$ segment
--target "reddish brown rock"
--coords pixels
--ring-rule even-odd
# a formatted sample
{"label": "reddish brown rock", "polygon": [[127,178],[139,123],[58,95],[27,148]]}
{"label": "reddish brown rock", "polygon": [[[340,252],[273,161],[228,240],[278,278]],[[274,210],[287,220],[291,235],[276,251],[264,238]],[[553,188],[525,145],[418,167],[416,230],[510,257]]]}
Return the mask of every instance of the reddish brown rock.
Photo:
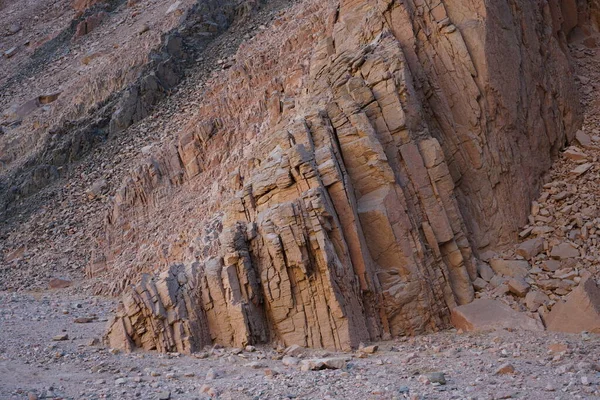
{"label": "reddish brown rock", "polygon": [[457,307],[452,310],[451,315],[451,321],[455,328],[465,331],[486,331],[506,328],[523,330],[540,331],[544,330],[544,326],[540,322],[529,317],[525,314],[515,311],[508,306],[496,300],[484,299],[478,299],[470,304]]}
{"label": "reddish brown rock", "polygon": [[579,333],[582,331],[586,331],[594,333],[600,333],[600,289],[592,278],[581,282],[577,288],[570,293],[565,302],[560,302],[554,305],[551,311],[546,318],[545,322],[548,330],[560,332]]}
{"label": "reddish brown rock", "polygon": [[529,265],[528,261],[520,260],[513,260],[495,259],[490,260],[490,265],[494,272],[507,277],[511,277],[524,278],[528,275]]}
{"label": "reddish brown rock", "polygon": [[570,258],[578,257],[580,255],[579,251],[573,244],[566,242],[558,244],[552,248],[551,253],[551,257],[557,259],[562,260]]}
{"label": "reddish brown rock", "polygon": [[544,247],[544,242],[542,238],[535,238],[526,241],[520,244],[516,251],[517,255],[519,255],[528,260],[536,256],[543,251]]}
{"label": "reddish brown rock", "polygon": [[525,297],[525,302],[526,306],[529,311],[536,311],[541,306],[546,304],[550,302],[550,298],[546,294],[538,290],[534,290],[527,293]]}
{"label": "reddish brown rock", "polygon": [[63,289],[72,286],[72,281],[64,279],[58,278],[52,278],[48,283],[49,288],[52,289]]}
{"label": "reddish brown rock", "polygon": [[[572,137],[579,121],[578,104],[572,85],[565,79],[572,74],[558,40],[546,27],[552,17],[541,6],[513,9],[507,3],[476,0],[469,7],[459,2],[426,2],[421,3],[307,0],[299,3],[265,34],[244,45],[226,71],[212,79],[175,141],[154,149],[123,183],[111,199],[104,242],[99,245],[107,261],[107,274],[114,278],[107,292],[124,293],[113,334],[128,347],[124,334],[138,347],[186,352],[211,343],[236,346],[273,341],[283,344],[348,350],[362,342],[438,330],[449,325],[449,310],[474,300],[473,280],[478,279],[474,251],[508,242],[523,223],[541,177],[566,139]],[[493,270],[509,277],[525,277],[530,263],[522,260],[491,260]],[[537,322],[496,305],[491,310],[530,328],[539,329]],[[532,114],[519,105],[524,97],[531,100],[527,107],[544,111]],[[141,273],[157,268],[168,271],[153,277]],[[540,96],[540,88],[554,96]],[[502,19],[481,17],[500,14]]]}
{"label": "reddish brown rock", "polygon": [[508,285],[510,292],[520,297],[525,297],[528,292],[530,288],[530,286],[524,279],[520,278],[513,278],[508,281]]}

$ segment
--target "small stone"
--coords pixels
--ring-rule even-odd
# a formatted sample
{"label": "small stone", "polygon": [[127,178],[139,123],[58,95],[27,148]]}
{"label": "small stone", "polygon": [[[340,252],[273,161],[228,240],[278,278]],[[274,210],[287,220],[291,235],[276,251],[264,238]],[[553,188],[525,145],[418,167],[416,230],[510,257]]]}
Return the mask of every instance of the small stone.
{"label": "small stone", "polygon": [[210,369],[209,369],[206,375],[206,379],[209,380],[213,380],[218,378],[220,374],[218,374],[220,373],[212,368]]}
{"label": "small stone", "polygon": [[548,391],[552,392],[556,390],[553,384],[552,386],[552,383],[548,383],[545,387],[544,391]]}
{"label": "small stone", "polygon": [[520,297],[525,297],[530,288],[530,286],[524,279],[518,278],[514,278],[509,280],[508,285],[510,292]]}
{"label": "small stone", "polygon": [[256,347],[249,345],[245,347],[245,351],[248,352],[254,352],[256,351]]}
{"label": "small stone", "polygon": [[582,150],[575,146],[569,146],[571,147],[567,148],[563,154],[566,158],[576,161],[586,160],[587,156]]}
{"label": "small stone", "polygon": [[14,23],[10,25],[8,29],[10,34],[14,34],[19,32],[21,29],[21,25],[18,23]]}
{"label": "small stone", "polygon": [[127,380],[124,378],[119,378],[115,380],[115,385],[122,385],[126,384]]}
{"label": "small stone", "polygon": [[306,350],[304,347],[297,345],[294,344],[285,349],[284,354],[288,355],[289,356],[297,357],[303,354]]}
{"label": "small stone", "polygon": [[28,395],[28,400],[38,400],[39,398],[36,394],[32,392],[28,392],[27,397]]}
{"label": "small stone", "polygon": [[319,359],[303,360],[301,363],[301,370],[304,371],[314,370],[331,369],[341,369],[345,368],[346,364],[346,358],[322,358],[324,359]]}
{"label": "small stone", "polygon": [[282,359],[282,364],[286,366],[295,366],[299,364],[300,360],[297,358],[296,357],[284,356]]}
{"label": "small stone", "polygon": [[74,323],[82,324],[85,323],[90,323],[94,321],[96,319],[93,317],[79,317],[75,319],[74,318]]}
{"label": "small stone", "polygon": [[370,345],[372,346],[367,346],[359,348],[359,351],[364,353],[371,354],[375,353],[378,349],[378,346],[376,345]]}
{"label": "small stone", "polygon": [[517,249],[515,254],[522,256],[525,260],[530,260],[542,252],[544,248],[544,242],[542,238],[534,238],[521,243]]}
{"label": "small stone", "polygon": [[550,298],[544,293],[536,290],[536,291],[529,291],[525,297],[525,304],[529,311],[533,311],[537,310],[541,306],[546,304],[550,302]]}
{"label": "small stone", "polygon": [[435,384],[445,385],[446,384],[446,380],[445,375],[443,372],[433,372],[425,374],[425,376],[430,383]]}
{"label": "small stone", "polygon": [[514,374],[515,373],[515,369],[513,365],[508,363],[504,363],[506,364],[502,364],[495,372],[496,375],[510,374]]}
{"label": "small stone", "polygon": [[139,36],[140,35],[148,31],[149,31],[150,28],[148,24],[143,24],[140,28],[138,32]]}
{"label": "small stone", "polygon": [[568,346],[566,344],[560,343],[551,343],[549,347],[549,351],[552,353],[563,353],[567,351],[568,350]]}
{"label": "small stone", "polygon": [[554,272],[561,268],[561,262],[557,260],[547,260],[543,262],[542,261],[541,268],[544,270],[550,272]]}
{"label": "small stone", "polygon": [[592,163],[586,163],[580,165],[574,169],[570,171],[570,175],[577,176],[575,177],[580,176],[587,172],[593,165]]}
{"label": "small stone", "polygon": [[49,288],[52,289],[62,289],[70,287],[72,285],[72,281],[66,279],[56,278],[52,278],[48,283]]}
{"label": "small stone", "polygon": [[255,369],[260,369],[265,367],[265,365],[263,363],[256,361],[252,362],[251,362],[244,365],[245,367]]}
{"label": "small stone", "polygon": [[4,56],[7,58],[10,58],[16,54],[18,49],[16,48],[18,47],[12,47],[4,52]]}
{"label": "small stone", "polygon": [[477,269],[480,277],[487,282],[491,282],[489,281],[494,277],[495,273],[489,265],[489,264],[483,262],[479,262],[477,265]]}
{"label": "small stone", "polygon": [[479,277],[473,281],[473,287],[478,291],[484,290],[487,287],[488,283],[483,279]]}
{"label": "small stone", "polygon": [[64,333],[66,334],[61,334],[57,335],[52,338],[53,341],[65,341],[69,339],[68,334]]}
{"label": "small stone", "polygon": [[169,400],[171,397],[171,393],[168,391],[161,391],[157,396],[157,400]]}
{"label": "small stone", "polygon": [[581,383],[586,386],[592,385],[591,384],[591,382],[588,376],[582,376],[581,379]]}

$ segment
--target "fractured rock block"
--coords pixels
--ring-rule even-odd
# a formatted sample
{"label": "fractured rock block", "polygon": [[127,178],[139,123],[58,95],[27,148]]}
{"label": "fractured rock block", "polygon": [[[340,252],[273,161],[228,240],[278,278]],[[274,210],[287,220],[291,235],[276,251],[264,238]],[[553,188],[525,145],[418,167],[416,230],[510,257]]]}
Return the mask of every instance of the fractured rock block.
{"label": "fractured rock block", "polygon": [[585,331],[600,334],[600,289],[594,280],[590,278],[581,282],[577,288],[570,293],[565,302],[560,302],[554,305],[551,311],[547,316],[545,322],[548,330],[560,332],[578,333]]}
{"label": "fractured rock block", "polygon": [[529,264],[527,261],[521,260],[512,260],[496,259],[492,259],[489,263],[494,272],[503,276],[510,277],[524,278],[528,275]]}
{"label": "fractured rock block", "polygon": [[496,300],[484,299],[477,299],[472,303],[454,308],[451,312],[451,321],[455,328],[465,331],[484,331],[500,329],[513,329],[537,331],[543,331],[544,328],[540,321],[530,318],[526,314],[515,311],[508,306]]}

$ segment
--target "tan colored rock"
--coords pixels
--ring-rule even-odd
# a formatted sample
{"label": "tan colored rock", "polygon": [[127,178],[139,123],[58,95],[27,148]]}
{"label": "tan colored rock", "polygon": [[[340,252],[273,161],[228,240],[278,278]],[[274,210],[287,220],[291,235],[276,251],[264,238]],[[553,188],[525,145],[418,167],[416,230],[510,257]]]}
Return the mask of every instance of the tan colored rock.
{"label": "tan colored rock", "polygon": [[557,259],[561,260],[578,257],[580,256],[579,250],[572,244],[567,242],[563,242],[558,245],[554,246],[551,251],[551,257]]}
{"label": "tan colored rock", "polygon": [[[544,28],[550,16],[531,6],[508,14],[499,3],[476,0],[471,8],[455,2],[423,2],[417,12],[403,2],[333,1],[304,0],[264,34],[245,44],[225,70],[213,77],[174,141],[152,151],[130,174],[111,200],[104,241],[99,245],[106,254],[107,272],[115,280],[106,290],[115,294],[123,292],[123,303],[114,326],[117,338],[123,331],[136,346],[163,351],[189,352],[212,343],[239,347],[266,342],[341,350],[355,348],[362,342],[433,331],[449,326],[449,310],[474,300],[473,282],[478,275],[473,249],[491,248],[510,239],[527,218],[528,205],[537,192],[539,179],[551,164],[551,156],[573,133],[580,120],[577,96],[567,79],[569,64],[559,45],[567,45]],[[521,260],[491,260],[495,273],[522,278],[528,273],[529,262]],[[518,105],[523,98],[532,99],[528,107],[545,111],[533,114]],[[112,121],[133,122],[120,107]],[[168,268],[164,274],[142,276],[142,271]],[[501,25],[485,15],[507,15]],[[531,84],[531,90],[512,79],[517,75]],[[543,51],[521,43],[540,43]],[[538,88],[555,96],[538,96]],[[509,315],[524,325],[534,323]],[[527,36],[513,44],[515,35]],[[154,35],[154,28],[142,37]]]}
{"label": "tan colored rock", "polygon": [[584,148],[592,148],[592,149],[596,148],[593,144],[591,138],[588,134],[581,130],[577,130],[576,133],[575,138],[578,143]]}
{"label": "tan colored rock", "polygon": [[304,371],[311,371],[327,369],[343,369],[346,365],[347,359],[342,357],[336,358],[327,358],[315,359],[303,360],[300,362],[301,370]]}
{"label": "tan colored rock", "polygon": [[478,291],[484,290],[487,286],[489,284],[485,280],[479,277],[473,281],[473,287]]}
{"label": "tan colored rock", "polygon": [[483,262],[479,262],[477,265],[478,272],[480,277],[487,282],[488,282],[493,278],[495,274],[491,267],[490,268],[489,264]]}
{"label": "tan colored rock", "polygon": [[562,154],[567,158],[574,161],[579,161],[588,160],[587,156],[582,150],[575,146],[571,146],[564,150],[566,151]]}
{"label": "tan colored rock", "polygon": [[587,279],[580,283],[578,287],[570,293],[565,302],[560,302],[554,305],[551,311],[548,315],[545,321],[548,330],[560,332],[579,333],[583,331],[587,331],[593,333],[600,333],[600,289],[593,279]]}
{"label": "tan colored rock", "polygon": [[550,298],[544,293],[538,290],[532,290],[527,293],[525,297],[525,302],[526,306],[529,311],[534,311],[538,310],[540,306],[544,305],[550,302]]}
{"label": "tan colored rock", "polygon": [[513,277],[524,278],[528,275],[529,264],[526,260],[514,260],[494,259],[490,260],[490,265],[494,272],[501,275],[508,277]]}
{"label": "tan colored rock", "polygon": [[52,289],[63,289],[72,286],[72,281],[66,279],[56,278],[52,278],[48,283],[49,288]]}
{"label": "tan colored rock", "polygon": [[530,288],[530,286],[524,279],[520,278],[513,278],[508,281],[508,285],[510,292],[520,297],[525,297],[528,292]]}
{"label": "tan colored rock", "polygon": [[592,163],[584,163],[586,164],[582,164],[570,171],[570,174],[577,177],[578,176],[582,175],[588,171],[589,170],[590,170],[593,165]]}
{"label": "tan colored rock", "polygon": [[484,299],[478,299],[470,304],[457,307],[452,310],[451,315],[451,321],[455,328],[465,331],[485,331],[508,328],[513,329],[537,331],[543,331],[544,327],[540,322],[529,317],[525,314],[515,311],[508,306],[496,300]]}
{"label": "tan colored rock", "polygon": [[560,269],[561,267],[561,262],[557,260],[555,260],[549,259],[551,260],[546,260],[541,263],[541,268],[546,271],[550,272],[554,272]]}
{"label": "tan colored rock", "polygon": [[513,374],[515,373],[515,369],[513,365],[508,363],[504,363],[506,364],[502,364],[495,372],[495,375],[502,375],[509,374]]}
{"label": "tan colored rock", "polygon": [[516,254],[521,256],[527,260],[530,260],[542,252],[544,248],[544,240],[541,238],[535,238],[526,241],[520,244],[516,251]]}

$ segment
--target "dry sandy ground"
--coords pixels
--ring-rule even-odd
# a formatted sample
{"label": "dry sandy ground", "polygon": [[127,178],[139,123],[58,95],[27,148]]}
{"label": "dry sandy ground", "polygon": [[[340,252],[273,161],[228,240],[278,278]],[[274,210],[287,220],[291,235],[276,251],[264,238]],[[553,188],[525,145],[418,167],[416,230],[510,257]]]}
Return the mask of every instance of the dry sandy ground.
{"label": "dry sandy ground", "polygon": [[[284,365],[299,361],[284,357],[280,350],[264,347],[250,351],[238,349],[210,349],[195,355],[161,354],[139,352],[131,354],[116,353],[92,340],[100,338],[115,302],[109,299],[71,295],[64,291],[29,293],[0,292],[0,399],[162,399],[200,399],[204,398],[243,399],[489,399],[511,398],[532,399],[600,399],[600,336],[585,334],[578,335],[500,331],[481,334],[461,334],[454,331],[379,344],[379,350],[372,354],[327,354],[321,351],[306,351],[298,358],[345,357],[348,361],[342,370],[301,371],[298,365]],[[446,384],[428,382],[432,372],[444,372]],[[514,373],[498,373],[506,363],[514,368]],[[94,318],[91,323],[76,323],[75,318]],[[67,334],[68,340],[54,341],[55,336]]]}

